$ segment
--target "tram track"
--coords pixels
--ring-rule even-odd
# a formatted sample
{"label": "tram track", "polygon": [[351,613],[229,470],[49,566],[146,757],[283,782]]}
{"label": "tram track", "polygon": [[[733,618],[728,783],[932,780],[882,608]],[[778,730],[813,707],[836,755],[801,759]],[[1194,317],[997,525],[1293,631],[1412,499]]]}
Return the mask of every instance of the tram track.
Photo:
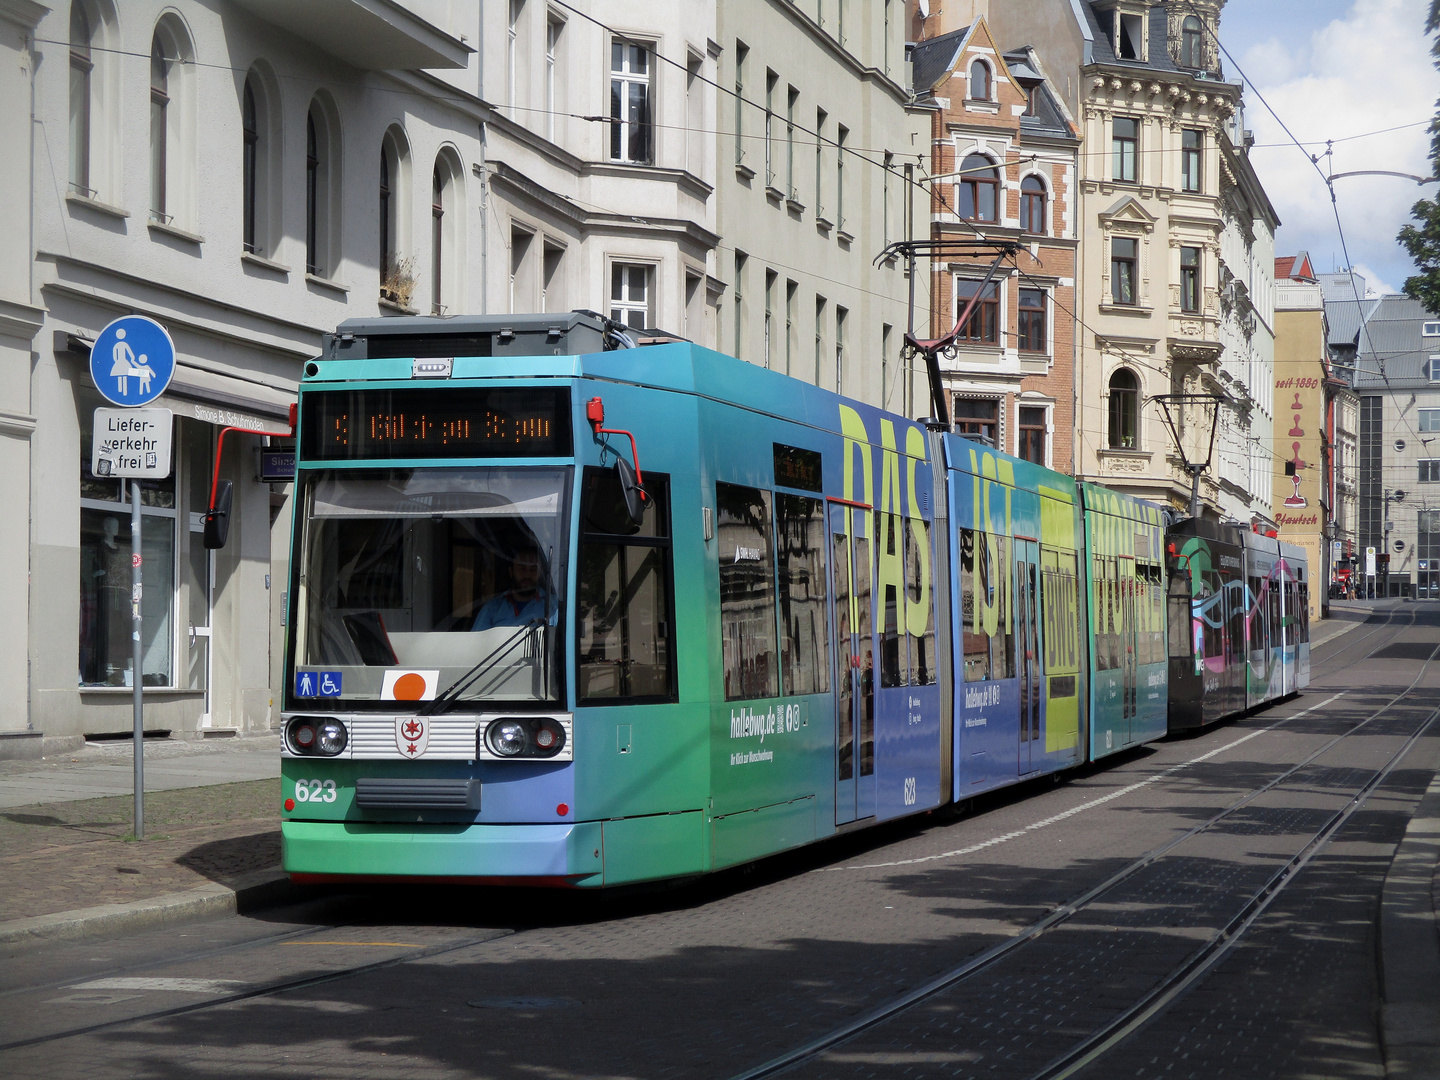
{"label": "tram track", "polygon": [[[1373,711],[1264,784],[1256,787],[1205,821],[1144,854],[1081,895],[1062,904],[1011,937],[937,977],[788,1052],[734,1076],[730,1080],[753,1080],[803,1071],[811,1064],[828,1076],[845,1071],[840,1061],[826,1059],[827,1054],[852,1044],[957,989],[988,974],[1003,985],[997,969],[1090,910],[1116,901],[1119,890],[1189,842],[1236,818],[1269,792],[1315,768],[1320,758],[1346,740],[1362,733],[1375,734],[1380,722],[1414,691],[1440,652],[1440,643],[1433,647],[1410,684]],[[1405,736],[1401,746],[1308,835],[1295,851],[1245,894],[1200,946],[1188,952],[1153,982],[1149,988],[1105,1022],[1046,1059],[1039,1069],[1016,1073],[1032,1080],[1061,1080],[1093,1065],[1210,972],[1243,938],[1249,928],[1391,774],[1413,746],[1433,728],[1440,712],[1432,707],[1421,718],[1398,721],[1409,730],[1377,733]],[[1269,733],[1312,711],[1305,709],[1251,734]],[[1056,1024],[1055,1013],[1041,1000],[1031,1007]],[[1344,667],[1351,667],[1379,651],[1374,649]],[[1373,634],[1347,644],[1352,647],[1368,641]],[[1417,622],[1414,612],[1401,634]],[[1283,814],[1271,828],[1284,827]],[[1374,633],[1392,624],[1388,618]],[[1318,777],[1311,785],[1324,789]]]}

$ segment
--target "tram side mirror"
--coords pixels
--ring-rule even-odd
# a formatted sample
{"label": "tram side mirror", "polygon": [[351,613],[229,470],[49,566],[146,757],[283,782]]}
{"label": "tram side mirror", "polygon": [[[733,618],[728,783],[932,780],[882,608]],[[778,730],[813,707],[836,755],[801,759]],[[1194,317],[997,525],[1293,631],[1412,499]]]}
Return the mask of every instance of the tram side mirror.
{"label": "tram side mirror", "polygon": [[204,516],[204,546],[208,549],[216,549],[223,548],[227,542],[229,518],[233,501],[233,482],[229,480],[220,480],[217,485],[214,498],[214,504]]}
{"label": "tram side mirror", "polygon": [[631,532],[638,530],[643,523],[646,495],[637,481],[634,467],[623,457],[616,457],[616,468],[626,513],[632,527]]}

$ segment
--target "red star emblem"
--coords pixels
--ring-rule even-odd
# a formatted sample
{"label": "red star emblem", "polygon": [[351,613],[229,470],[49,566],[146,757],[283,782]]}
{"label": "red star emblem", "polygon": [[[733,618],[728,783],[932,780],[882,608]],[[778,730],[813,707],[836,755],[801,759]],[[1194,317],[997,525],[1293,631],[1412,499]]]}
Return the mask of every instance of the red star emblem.
{"label": "red star emblem", "polygon": [[410,743],[407,748],[407,752],[414,755],[417,751],[417,747],[414,743]]}
{"label": "red star emblem", "polygon": [[[415,720],[411,720],[404,725],[404,731],[407,736],[413,738],[419,734],[423,729],[422,725]],[[410,749],[413,751],[413,747]]]}

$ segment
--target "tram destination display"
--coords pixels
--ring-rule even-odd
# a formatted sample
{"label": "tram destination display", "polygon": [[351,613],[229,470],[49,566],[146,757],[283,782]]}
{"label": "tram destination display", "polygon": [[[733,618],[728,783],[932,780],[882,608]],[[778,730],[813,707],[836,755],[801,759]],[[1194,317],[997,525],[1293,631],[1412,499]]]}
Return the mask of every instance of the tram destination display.
{"label": "tram destination display", "polygon": [[305,396],[302,420],[302,457],[309,460],[358,460],[430,458],[561,457],[572,454],[570,399],[564,390],[547,388],[441,387],[373,389],[311,393]]}

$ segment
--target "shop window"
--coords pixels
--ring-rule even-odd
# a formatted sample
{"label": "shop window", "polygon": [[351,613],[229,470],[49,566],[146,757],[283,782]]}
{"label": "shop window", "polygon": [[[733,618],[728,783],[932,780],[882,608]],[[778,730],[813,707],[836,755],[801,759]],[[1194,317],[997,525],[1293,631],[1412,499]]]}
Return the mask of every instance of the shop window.
{"label": "shop window", "polygon": [[[90,473],[91,435],[88,424],[82,425],[80,525],[80,611],[78,681],[81,687],[133,687],[131,507],[129,483]],[[177,515],[174,478],[141,482],[142,524],[142,685],[148,687],[174,687],[174,612]]]}
{"label": "shop window", "polygon": [[777,695],[776,593],[771,524],[771,495],[768,491],[717,482],[716,492],[723,686],[726,700],[766,698]]}
{"label": "shop window", "polygon": [[578,696],[582,703],[596,705],[645,700],[675,700],[671,550],[669,523],[668,475],[645,471],[645,487],[651,498],[639,527],[635,528],[627,514],[616,470],[590,467],[585,470],[577,584],[577,648]]}

